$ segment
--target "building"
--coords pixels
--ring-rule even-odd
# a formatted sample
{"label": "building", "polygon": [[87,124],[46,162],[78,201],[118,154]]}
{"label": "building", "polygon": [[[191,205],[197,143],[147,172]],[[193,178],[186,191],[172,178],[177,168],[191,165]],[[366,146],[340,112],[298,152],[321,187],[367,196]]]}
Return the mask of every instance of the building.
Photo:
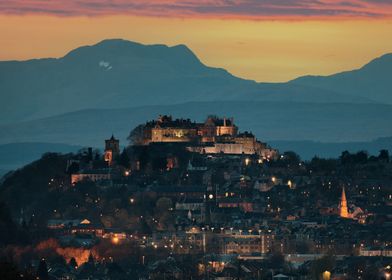
{"label": "building", "polygon": [[204,123],[193,122],[189,119],[174,119],[170,116],[161,116],[156,120],[148,122],[140,129],[136,129],[131,133],[136,145],[149,145],[153,143],[187,143],[187,149],[192,152],[204,154],[227,154],[240,155],[244,154],[249,155],[257,155],[262,158],[268,159],[277,157],[277,151],[269,147],[264,143],[258,141],[254,135],[249,132],[239,133],[238,128],[234,123],[233,118],[220,118],[216,116],[209,116]]}
{"label": "building", "polygon": [[117,139],[112,135],[110,139],[105,140],[105,145],[104,158],[110,167],[116,159],[120,156],[120,149],[119,140]]}
{"label": "building", "polygon": [[272,248],[274,239],[274,235],[271,233],[248,234],[246,232],[242,232],[239,234],[230,233],[224,235],[222,240],[223,242],[222,253],[227,254],[238,254],[242,255],[259,254],[265,254],[269,252]]}
{"label": "building", "polygon": [[345,218],[352,218],[352,216],[348,211],[347,201],[344,186],[342,189],[342,193],[339,208],[339,213],[340,217]]}
{"label": "building", "polygon": [[95,169],[83,170],[77,173],[73,174],[71,174],[71,184],[74,185],[77,183],[85,180],[95,182],[110,180],[113,178],[113,170],[110,168],[105,168],[103,169]]}

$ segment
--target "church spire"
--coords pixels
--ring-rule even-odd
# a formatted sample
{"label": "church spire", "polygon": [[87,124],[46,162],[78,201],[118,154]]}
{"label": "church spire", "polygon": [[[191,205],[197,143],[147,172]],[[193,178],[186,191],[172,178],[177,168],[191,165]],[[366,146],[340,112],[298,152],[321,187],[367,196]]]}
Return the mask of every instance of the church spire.
{"label": "church spire", "polygon": [[348,208],[347,205],[347,201],[345,192],[345,188],[343,186],[342,191],[342,193],[340,203],[340,217],[345,218],[349,218]]}

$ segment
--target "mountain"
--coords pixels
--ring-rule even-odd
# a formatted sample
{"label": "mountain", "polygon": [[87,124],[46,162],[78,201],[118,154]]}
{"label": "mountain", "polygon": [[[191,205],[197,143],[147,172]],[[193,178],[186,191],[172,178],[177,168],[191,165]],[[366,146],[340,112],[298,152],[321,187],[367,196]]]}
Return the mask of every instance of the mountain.
{"label": "mountain", "polygon": [[325,90],[329,90],[338,93],[342,93],[361,98],[366,98],[371,99],[377,102],[392,104],[392,81],[391,77],[392,67],[392,53],[381,56],[373,60],[361,68],[356,70],[344,72],[328,76],[307,76],[298,78],[290,82],[289,84],[294,85],[309,86]]}
{"label": "mountain", "polygon": [[[235,77],[225,70],[204,65],[190,49],[183,45],[169,47],[164,45],[146,45],[123,40],[116,39],[103,41],[95,45],[80,47],[59,58],[36,59],[25,61],[0,61],[0,145],[25,142],[24,147],[3,146],[9,149],[24,151],[27,160],[53,148],[43,145],[39,149],[30,143],[64,143],[58,145],[74,145],[102,147],[102,141],[113,133],[125,144],[128,133],[137,125],[164,114],[201,121],[208,115],[233,116],[242,131],[251,130],[263,141],[275,140],[275,144],[283,149],[298,148],[299,152],[313,153],[317,148],[334,152],[343,147],[341,143],[363,144],[378,138],[392,136],[392,85],[389,78],[392,68],[392,55],[388,54],[376,59],[359,69],[324,77],[307,76],[285,83],[260,83]],[[9,159],[4,156],[0,160],[0,169],[9,168]],[[40,151],[28,156],[31,151]],[[326,142],[333,142],[330,147]]]}
{"label": "mountain", "polygon": [[170,47],[163,45],[145,45],[123,40],[105,40],[95,45],[80,47],[57,59],[52,58],[23,61],[0,61],[0,123],[5,123],[29,120],[85,109],[126,108],[147,105],[168,105],[194,101],[271,101],[324,103],[329,102],[364,103],[373,102],[369,96],[360,97],[354,92],[345,93],[344,91],[335,89],[322,89],[314,86],[294,83],[283,84],[260,83],[235,77],[225,70],[206,66],[184,45]]}

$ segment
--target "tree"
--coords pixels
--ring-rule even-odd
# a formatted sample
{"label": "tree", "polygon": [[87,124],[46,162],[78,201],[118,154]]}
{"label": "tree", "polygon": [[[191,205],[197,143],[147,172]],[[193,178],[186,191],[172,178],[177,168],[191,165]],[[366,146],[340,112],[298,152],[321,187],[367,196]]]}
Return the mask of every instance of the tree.
{"label": "tree", "polygon": [[366,163],[368,159],[368,153],[365,151],[360,151],[356,153],[355,158],[355,163]]}
{"label": "tree", "polygon": [[94,264],[95,261],[93,256],[91,252],[88,259],[88,263]]}
{"label": "tree", "polygon": [[30,272],[26,271],[19,271],[15,264],[5,261],[0,261],[0,279],[5,280],[31,280],[36,278],[32,276]]}
{"label": "tree", "polygon": [[156,209],[158,213],[167,212],[172,206],[172,200],[170,198],[162,197],[158,199],[156,203]]}
{"label": "tree", "polygon": [[380,150],[378,158],[379,160],[385,162],[389,162],[390,157],[389,155],[389,151],[385,149],[381,150]]}
{"label": "tree", "polygon": [[322,279],[322,273],[326,271],[332,271],[335,265],[335,258],[332,256],[327,255],[317,260],[313,261],[310,269],[311,279]]}
{"label": "tree", "polygon": [[278,252],[275,252],[271,254],[269,258],[269,264],[271,268],[275,270],[283,268],[284,264],[285,264],[285,260],[283,255],[282,254]]}
{"label": "tree", "polygon": [[39,264],[37,272],[37,276],[42,280],[49,280],[48,270],[47,265],[45,259],[41,259],[40,263]]}
{"label": "tree", "polygon": [[143,142],[144,138],[144,125],[142,124],[134,128],[130,133],[127,139],[129,140],[131,146],[132,145],[139,145]]}
{"label": "tree", "polygon": [[78,265],[74,257],[72,257],[69,262],[69,266],[71,266],[71,267],[76,269],[78,266]]}
{"label": "tree", "polygon": [[129,167],[130,169],[130,159],[128,155],[128,153],[126,149],[123,149],[122,153],[120,155],[119,164],[123,166],[123,167],[128,169]]}
{"label": "tree", "polygon": [[368,265],[364,271],[363,278],[365,280],[378,280],[380,279],[379,272],[378,268],[376,266],[372,265],[369,266]]}
{"label": "tree", "polygon": [[351,163],[351,156],[350,152],[346,150],[347,151],[344,151],[341,153],[340,160],[343,165],[345,165]]}

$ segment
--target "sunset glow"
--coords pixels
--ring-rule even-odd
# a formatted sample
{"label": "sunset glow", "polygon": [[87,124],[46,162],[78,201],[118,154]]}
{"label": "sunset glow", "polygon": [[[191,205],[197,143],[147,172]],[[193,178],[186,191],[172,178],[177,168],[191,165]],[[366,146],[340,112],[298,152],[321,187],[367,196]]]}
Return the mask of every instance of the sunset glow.
{"label": "sunset glow", "polygon": [[302,75],[313,74],[324,75],[359,67],[376,57],[392,51],[392,5],[385,1],[370,1],[352,0],[343,2],[331,0],[327,1],[293,1],[187,1],[185,5],[178,1],[103,1],[73,1],[1,1],[0,6],[0,31],[2,35],[1,44],[0,60],[21,60],[46,57],[61,57],[71,50],[82,45],[90,45],[109,38],[121,38],[146,44],[187,45],[206,65],[224,68],[239,77],[261,81],[285,81]]}

